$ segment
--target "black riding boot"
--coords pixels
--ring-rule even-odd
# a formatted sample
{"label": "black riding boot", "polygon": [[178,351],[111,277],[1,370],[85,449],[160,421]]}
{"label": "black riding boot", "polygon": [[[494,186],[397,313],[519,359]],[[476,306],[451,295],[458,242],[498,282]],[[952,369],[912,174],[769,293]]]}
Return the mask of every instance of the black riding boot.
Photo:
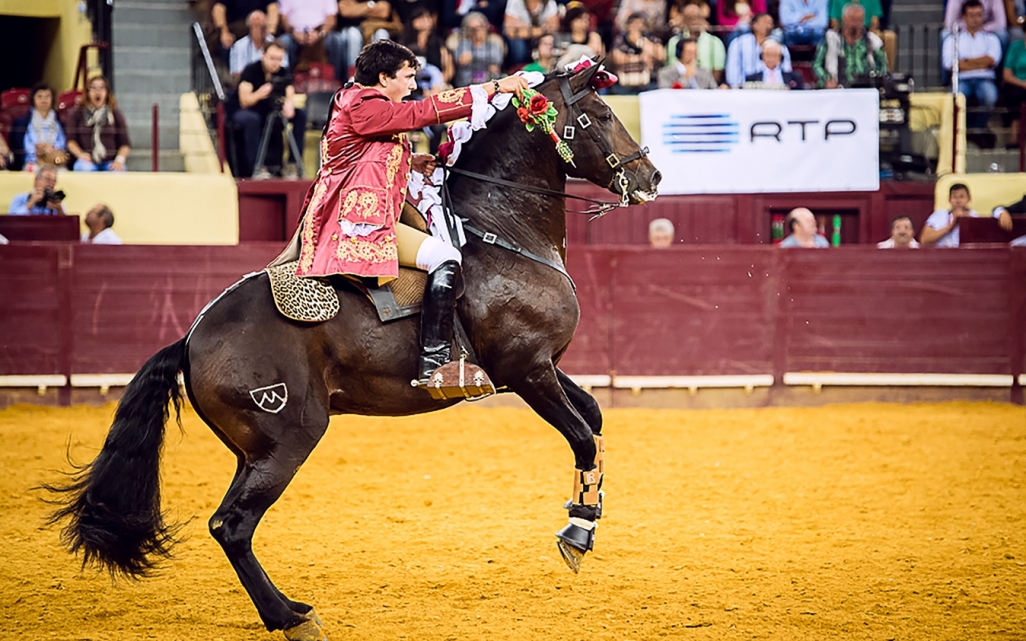
{"label": "black riding boot", "polygon": [[451,361],[451,348],[453,333],[454,310],[456,297],[456,284],[461,272],[461,265],[455,261],[449,261],[444,263],[428,275],[422,306],[421,321],[421,352],[419,368],[419,383],[425,386],[434,370]]}

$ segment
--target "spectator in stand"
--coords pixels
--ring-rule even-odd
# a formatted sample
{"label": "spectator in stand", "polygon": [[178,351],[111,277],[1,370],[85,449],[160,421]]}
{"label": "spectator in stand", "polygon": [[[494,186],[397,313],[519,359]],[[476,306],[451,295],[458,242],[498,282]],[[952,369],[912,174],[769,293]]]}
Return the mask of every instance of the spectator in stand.
{"label": "spectator in stand", "polygon": [[[726,83],[731,87],[740,87],[751,74],[760,72],[763,66],[761,59],[763,45],[771,36],[774,26],[773,17],[766,13],[760,13],[753,17],[750,32],[737,36],[731,43],[727,51],[725,69]],[[785,47],[781,47],[782,60],[780,66],[783,72],[793,72],[789,50]]]}
{"label": "spectator in stand", "polygon": [[491,28],[497,33],[501,33],[506,5],[502,0],[442,0],[441,22],[444,32],[458,29],[462,29],[463,21],[468,13],[475,12],[484,15]]}
{"label": "spectator in stand", "polygon": [[522,71],[529,72],[538,72],[546,74],[554,70],[557,60],[555,54],[555,36],[552,34],[544,34],[538,40],[537,45],[532,54],[533,61],[524,67]]}
{"label": "spectator in stand", "polygon": [[[232,116],[232,120],[242,132],[248,169],[253,170],[253,176],[259,178],[271,177],[269,167],[281,165],[283,160],[281,121],[277,118],[273,119],[272,132],[262,165],[257,166],[259,146],[267,119],[278,110],[294,125],[292,135],[298,147],[298,157],[291,159],[292,163],[302,162],[306,117],[305,111],[294,106],[295,93],[288,71],[281,65],[286,51],[279,39],[266,44],[261,60],[246,67],[241,74],[237,95],[239,109]],[[290,177],[292,168],[282,167],[282,174]],[[239,172],[245,174],[245,169]]]}
{"label": "spectator in stand", "polygon": [[32,191],[18,194],[13,198],[8,209],[8,215],[65,215],[62,203],[64,196],[62,191],[55,191],[57,175],[57,166],[50,164],[41,164],[36,171]]}
{"label": "spectator in stand", "polygon": [[443,82],[447,85],[452,83],[455,73],[455,67],[452,54],[445,46],[436,29],[437,25],[437,16],[427,6],[421,5],[413,9],[403,35],[403,43],[418,56],[423,56],[427,64],[432,65],[440,70]]}
{"label": "spectator in stand", "polygon": [[859,79],[874,75],[882,75],[887,73],[887,60],[879,37],[864,28],[864,10],[862,6],[854,3],[845,6],[842,12],[842,29],[839,35],[836,31],[828,31],[816,51],[813,68],[821,88],[833,89],[840,87],[850,87]]}
{"label": "spectator in stand", "polygon": [[334,67],[336,79],[348,79],[348,66],[355,63],[355,58],[350,58],[353,48],[358,52],[363,42],[353,30],[334,31],[339,8],[335,0],[279,0],[279,15],[282,27],[282,35],[278,38],[285,48],[292,69],[299,68],[302,61],[317,62],[326,60]]}
{"label": "spectator in stand", "polygon": [[489,36],[489,23],[484,14],[472,10],[464,17],[454,54],[456,69],[454,87],[464,87],[474,84],[479,84],[501,77],[501,67],[503,60],[503,53],[501,39]]}
{"label": "spectator in stand", "polygon": [[676,50],[676,43],[680,38],[687,37],[696,39],[698,44],[698,66],[711,71],[718,84],[723,82],[726,54],[726,50],[722,40],[708,32],[709,23],[701,14],[700,6],[693,4],[688,4],[683,7],[684,30],[679,34],[674,36],[667,44],[666,64],[671,66],[674,62],[673,56]]}
{"label": "spectator in stand", "polygon": [[2,134],[0,134],[0,170],[11,168],[11,166],[14,160],[14,155],[8,146],[7,142]]}
{"label": "spectator in stand", "polygon": [[272,35],[276,34],[279,24],[279,13],[278,2],[269,2],[265,0],[221,0],[212,4],[211,13],[212,21],[221,47],[225,53],[229,52],[236,41],[250,33],[246,23],[248,16],[255,10],[263,11],[267,17],[268,32]]}
{"label": "spectator in stand", "polygon": [[66,166],[68,160],[66,135],[54,108],[54,91],[47,83],[37,83],[31,90],[31,108],[25,120],[23,148],[25,171],[34,171],[38,164],[53,164],[59,166]]}
{"label": "spectator in stand", "polygon": [[1026,40],[1017,40],[1010,44],[1005,56],[1003,74],[1003,83],[1000,96],[1002,105],[1006,111],[1003,117],[1003,123],[1006,128],[1010,128],[1010,139],[1008,146],[1019,147],[1019,130],[1025,123],[1020,122],[1021,107],[1026,100]]}
{"label": "spectator in stand", "polygon": [[[882,28],[883,10],[880,0],[857,0],[857,3],[864,7],[865,13],[864,28],[881,39],[889,64],[894,65],[897,59],[897,38],[895,32]],[[853,0],[829,0],[829,7],[830,29],[838,32],[841,28],[841,21],[844,6]]]}
{"label": "spectator in stand", "polygon": [[677,59],[674,65],[665,67],[658,71],[658,86],[661,90],[665,88],[682,89],[717,89],[717,84],[710,71],[697,67],[697,41],[692,38],[678,39],[676,46]]}
{"label": "spectator in stand", "polygon": [[87,83],[87,91],[78,107],[69,114],[67,125],[67,150],[75,159],[73,170],[78,171],[125,171],[127,158],[131,150],[127,124],[122,112],[118,109],[108,81],[104,76],[95,76]]}
{"label": "spectator in stand", "polygon": [[891,223],[891,234],[890,238],[877,244],[877,248],[902,248],[915,249],[920,247],[914,236],[914,225],[912,219],[908,216],[901,215],[894,218]]}
{"label": "spectator in stand", "polygon": [[[992,212],[992,216],[999,219],[999,223],[1001,223],[1001,227],[1007,231],[1011,228],[1012,219],[1010,214],[1026,214],[1026,193],[1023,198],[1018,202],[1005,206],[996,206]],[[1002,219],[1001,217],[1006,214],[1009,217]]]}
{"label": "spectator in stand", "polygon": [[616,27],[618,32],[625,33],[629,27],[629,23],[635,16],[640,15],[644,21],[644,32],[662,40],[666,34],[667,25],[666,21],[667,15],[667,7],[666,0],[621,0],[616,17]]}
{"label": "spectator in stand", "polygon": [[827,0],[781,0],[779,6],[779,20],[784,33],[784,43],[789,46],[798,45],[818,45],[823,39],[828,27],[828,11]]}
{"label": "spectator in stand", "polygon": [[597,56],[605,55],[605,47],[600,34],[592,28],[592,17],[585,5],[577,0],[573,0],[566,5],[566,11],[563,18],[561,30],[563,35],[560,39],[564,46],[575,45],[587,45]]}
{"label": "spectator in stand", "polygon": [[[1004,0],[978,0],[981,11],[981,23],[977,28],[995,35],[999,40],[1003,49],[1008,45],[1008,25],[1006,9]],[[942,39],[946,40],[952,31],[956,24],[960,31],[967,29],[968,25],[965,18],[964,1],[960,0],[948,0],[945,10],[944,29],[942,33]]]}
{"label": "spectator in stand", "polygon": [[[984,11],[980,0],[965,0],[962,5],[962,17],[966,28],[958,32],[959,77],[958,90],[968,98],[975,97],[979,103],[979,107],[967,112],[967,124],[970,137],[979,147],[992,148],[995,143],[994,135],[986,127],[998,98],[998,91],[995,81],[995,69],[1002,59],[1002,48],[998,37],[984,29]],[[945,70],[953,70],[955,39],[950,35],[943,41],[942,54],[942,63]]]}
{"label": "spectator in stand", "polygon": [[784,70],[782,66],[784,47],[774,39],[766,39],[763,44],[761,56],[762,70],[746,76],[746,82],[759,83],[766,88],[782,88],[799,90],[804,89],[803,79],[800,74]]}
{"label": "spectator in stand", "polygon": [[91,244],[119,245],[123,244],[122,239],[113,231],[114,215],[108,206],[99,203],[86,213],[84,222],[89,231],[83,233],[81,242]]}
{"label": "spectator in stand", "polygon": [[631,16],[627,22],[627,30],[618,37],[612,52],[612,61],[619,78],[618,82],[609,89],[611,93],[623,95],[632,95],[655,88],[654,75],[656,69],[660,67],[664,55],[659,41],[648,36],[645,31],[646,23],[645,16],[639,13]]}
{"label": "spectator in stand", "polygon": [[[268,28],[267,16],[263,11],[255,10],[246,18],[246,24],[249,30],[248,34],[235,42],[232,46],[230,52],[230,70],[233,80],[237,83],[244,68],[261,59],[266,44],[274,39]],[[286,67],[290,66],[287,53],[282,64]]]}
{"label": "spectator in stand", "polygon": [[672,247],[675,239],[675,228],[672,222],[665,218],[659,218],[651,221],[649,225],[649,230],[648,234],[650,247],[659,249]]}
{"label": "spectator in stand", "polygon": [[544,34],[554,34],[560,30],[560,12],[555,0],[508,0],[505,11],[504,30],[509,47],[509,61],[513,66],[529,62],[531,49],[530,43]]}
{"label": "spectator in stand", "polygon": [[346,57],[348,66],[355,66],[355,57],[359,55],[361,43],[367,43],[382,39],[400,40],[403,35],[404,26],[399,14],[388,0],[338,0],[340,34],[345,40]]}
{"label": "spectator in stand", "polygon": [[779,247],[784,248],[830,248],[829,241],[818,233],[817,224],[814,214],[807,208],[795,208],[785,217],[785,224],[791,233],[780,242]]}
{"label": "spectator in stand", "polygon": [[737,37],[751,30],[751,23],[755,15],[766,13],[766,0],[720,0],[716,6],[716,20],[721,30],[719,34],[728,45]]}
{"label": "spectator in stand", "polygon": [[[965,217],[979,218],[981,214],[969,207],[971,200],[968,186],[962,183],[954,183],[949,189],[949,202],[952,207],[948,210],[938,210],[932,213],[925,223],[920,240],[923,245],[944,248],[955,248],[959,246],[960,238],[959,219]],[[1010,214],[1003,208],[997,208],[992,214],[1001,228],[1007,231],[1011,230],[1013,224]]]}

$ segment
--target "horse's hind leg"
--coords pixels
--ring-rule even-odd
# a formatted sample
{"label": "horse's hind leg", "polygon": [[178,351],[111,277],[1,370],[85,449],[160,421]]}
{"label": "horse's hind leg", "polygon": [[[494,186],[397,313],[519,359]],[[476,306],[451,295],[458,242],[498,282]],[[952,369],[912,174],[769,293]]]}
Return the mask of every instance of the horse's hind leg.
{"label": "horse's hind leg", "polygon": [[[594,400],[562,374],[551,364],[547,363],[538,367],[524,378],[510,386],[540,416],[555,427],[567,440],[575,456],[574,494],[569,505],[570,524],[557,534],[559,547],[564,559],[571,570],[578,573],[583,555],[593,547],[595,522],[600,513],[601,459],[601,441],[596,438],[592,428],[570,400],[571,394],[601,430],[600,412]],[[564,382],[572,386],[570,395],[564,390]]]}
{"label": "horse's hind leg", "polygon": [[[303,425],[290,429],[263,430],[265,434],[273,433],[277,439],[264,450],[246,453],[240,460],[239,468],[223,501],[209,521],[210,532],[221,546],[258,611],[260,617],[268,631],[283,630],[290,641],[321,641],[323,637],[318,619],[311,606],[288,599],[274,586],[252,551],[252,538],[257,525],[266,511],[281,495],[327,428],[327,413],[309,412],[303,414]],[[266,421],[281,421],[274,416],[260,419]]]}

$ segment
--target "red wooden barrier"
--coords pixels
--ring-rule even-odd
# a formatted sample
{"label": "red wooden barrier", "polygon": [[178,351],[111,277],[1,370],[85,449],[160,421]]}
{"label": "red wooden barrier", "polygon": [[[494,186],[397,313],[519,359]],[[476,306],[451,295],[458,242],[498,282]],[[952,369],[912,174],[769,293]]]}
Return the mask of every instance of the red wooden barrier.
{"label": "red wooden barrier", "polygon": [[[779,386],[785,372],[930,373],[1018,375],[1026,371],[1026,250],[1001,247],[906,251],[853,247],[815,251],[729,245],[652,249],[644,247],[576,247],[569,251],[569,269],[577,283],[582,315],[577,334],[561,364],[568,373],[656,376],[772,374]],[[232,247],[95,246],[66,243],[0,245],[0,375],[132,373],[158,349],[184,335],[202,306],[247,272],[260,269],[281,249],[280,243],[253,243]]]}

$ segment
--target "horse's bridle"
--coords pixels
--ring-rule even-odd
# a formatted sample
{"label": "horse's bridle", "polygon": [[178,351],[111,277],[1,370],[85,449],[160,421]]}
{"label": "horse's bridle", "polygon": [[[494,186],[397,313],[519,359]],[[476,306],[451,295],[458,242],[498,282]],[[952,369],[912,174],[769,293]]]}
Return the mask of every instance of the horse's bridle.
{"label": "horse's bridle", "polygon": [[[615,182],[620,191],[620,208],[630,205],[629,196],[632,191],[631,185],[637,186],[639,182],[637,176],[633,171],[626,168],[628,163],[645,157],[649,152],[648,147],[641,147],[635,152],[621,159],[603,139],[597,140],[590,132],[589,134],[602,152],[606,162],[610,168],[606,188],[616,193],[613,187]],[[575,139],[577,127],[572,123],[576,122],[582,130],[587,131],[593,124],[585,111],[575,118],[574,105],[594,90],[588,83],[579,91],[575,93],[570,86],[569,76],[559,76],[558,82],[567,112],[567,120],[562,133],[562,138],[568,145]],[[598,215],[608,213],[608,209]]]}

